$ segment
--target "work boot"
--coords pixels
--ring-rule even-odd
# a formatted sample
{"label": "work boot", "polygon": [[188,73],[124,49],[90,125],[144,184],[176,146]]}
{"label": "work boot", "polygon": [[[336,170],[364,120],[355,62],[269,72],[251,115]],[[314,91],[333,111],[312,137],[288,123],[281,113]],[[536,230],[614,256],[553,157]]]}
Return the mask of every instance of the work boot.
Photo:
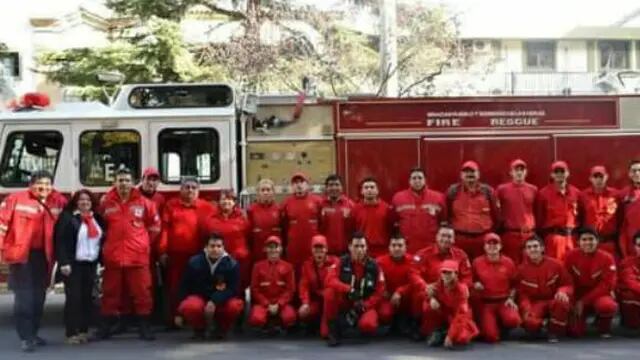
{"label": "work boot", "polygon": [[34,343],[32,341],[28,340],[22,340],[21,343],[21,350],[24,352],[34,352],[36,347]]}
{"label": "work boot", "polygon": [[99,341],[109,339],[113,335],[112,328],[114,324],[118,321],[116,317],[110,316],[106,316],[101,319],[98,329],[92,334],[91,340],[95,341]]}
{"label": "work boot", "polygon": [[41,337],[36,335],[33,339],[32,342],[37,346],[45,346],[48,344],[46,340]]}
{"label": "work boot", "polygon": [[340,345],[340,340],[341,336],[339,327],[336,321],[332,321],[328,322],[329,332],[327,336],[327,345],[330,347],[335,347]]}
{"label": "work boot", "polygon": [[409,330],[410,336],[412,340],[417,342],[422,341],[424,340],[424,336],[422,334],[420,330],[420,322],[419,320],[415,318],[411,318],[409,321]]}
{"label": "work boot", "polygon": [[441,330],[435,330],[429,337],[427,341],[427,346],[432,347],[437,347],[443,345],[445,338],[445,333]]}
{"label": "work boot", "polygon": [[140,317],[139,326],[139,335],[140,339],[147,341],[151,341],[155,340],[155,337],[152,331],[149,318],[149,317],[144,316],[146,317]]}

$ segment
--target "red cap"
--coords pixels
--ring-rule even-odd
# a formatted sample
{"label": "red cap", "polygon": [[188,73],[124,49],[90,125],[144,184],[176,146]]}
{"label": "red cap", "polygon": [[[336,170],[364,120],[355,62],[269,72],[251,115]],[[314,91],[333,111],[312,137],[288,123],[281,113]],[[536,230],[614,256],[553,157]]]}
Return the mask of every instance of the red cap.
{"label": "red cap", "polygon": [[292,184],[295,180],[300,179],[301,179],[308,182],[308,177],[302,172],[297,172],[293,174],[290,181]]}
{"label": "red cap", "polygon": [[281,245],[281,240],[278,236],[274,235],[272,235],[267,238],[265,242],[265,246],[269,245],[270,244],[274,244]]}
{"label": "red cap", "polygon": [[512,161],[510,165],[510,169],[511,167],[512,169],[516,167],[521,166],[525,168],[527,168],[527,165],[525,161],[521,159],[516,159]]}
{"label": "red cap", "polygon": [[488,243],[501,243],[501,239],[499,235],[495,233],[491,232],[486,234],[485,234],[483,239],[485,244]]}
{"label": "red cap", "polygon": [[159,178],[160,176],[160,174],[158,170],[154,167],[148,167],[144,169],[143,174],[143,178],[151,177],[154,176]]}
{"label": "red cap", "polygon": [[552,171],[559,169],[569,170],[567,163],[564,161],[559,160],[552,163],[551,168]]}
{"label": "red cap", "polygon": [[591,168],[590,173],[592,175],[599,174],[606,175],[608,174],[605,167],[601,165],[596,165]]}
{"label": "red cap", "polygon": [[461,168],[461,170],[470,169],[477,171],[479,170],[479,166],[478,165],[475,161],[468,161],[464,162]]}
{"label": "red cap", "polygon": [[458,271],[458,262],[457,262],[453,260],[446,260],[442,262],[440,266],[440,272],[447,271],[459,272]]}
{"label": "red cap", "polygon": [[322,246],[323,247],[327,247],[327,241],[325,236],[323,235],[314,235],[311,240],[311,243],[312,247]]}

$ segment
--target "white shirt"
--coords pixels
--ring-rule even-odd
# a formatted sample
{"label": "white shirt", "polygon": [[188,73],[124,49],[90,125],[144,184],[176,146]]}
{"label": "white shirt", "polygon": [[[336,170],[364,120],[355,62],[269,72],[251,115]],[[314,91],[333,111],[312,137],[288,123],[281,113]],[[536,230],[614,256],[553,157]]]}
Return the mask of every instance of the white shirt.
{"label": "white shirt", "polygon": [[93,238],[89,238],[88,233],[88,229],[87,225],[83,221],[80,227],[78,234],[76,250],[76,261],[83,261],[92,262],[97,260],[99,255],[100,247],[100,239],[102,235],[102,230],[94,218],[92,220],[98,230],[98,236]]}

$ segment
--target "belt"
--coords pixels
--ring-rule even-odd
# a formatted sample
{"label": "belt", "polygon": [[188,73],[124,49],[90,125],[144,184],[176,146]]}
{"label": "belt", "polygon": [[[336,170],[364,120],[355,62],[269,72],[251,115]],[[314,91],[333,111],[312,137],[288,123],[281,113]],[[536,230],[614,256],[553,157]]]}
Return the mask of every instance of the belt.
{"label": "belt", "polygon": [[465,231],[455,230],[455,233],[460,235],[467,236],[475,237],[476,236],[481,236],[486,234],[490,231],[478,232],[469,232]]}
{"label": "belt", "polygon": [[548,234],[553,234],[569,236],[573,232],[573,228],[553,227],[551,228],[546,228],[542,230],[543,234],[547,235]]}
{"label": "belt", "polygon": [[610,242],[617,242],[618,238],[618,234],[614,233],[614,234],[605,235],[601,235],[600,237],[600,241],[601,243]]}
{"label": "belt", "polygon": [[530,234],[534,232],[534,230],[532,229],[524,229],[510,228],[506,228],[505,227],[504,232],[508,232],[524,234]]}

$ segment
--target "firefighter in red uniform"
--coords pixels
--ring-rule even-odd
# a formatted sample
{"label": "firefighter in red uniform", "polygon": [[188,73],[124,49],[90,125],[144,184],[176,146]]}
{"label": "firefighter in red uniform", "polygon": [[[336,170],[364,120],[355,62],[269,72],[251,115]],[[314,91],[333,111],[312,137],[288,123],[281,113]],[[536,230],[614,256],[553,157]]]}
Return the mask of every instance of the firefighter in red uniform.
{"label": "firefighter in red uniform", "polygon": [[544,255],[544,244],[542,240],[534,236],[526,241],[525,246],[526,258],[518,269],[516,284],[517,288],[518,304],[522,318],[524,329],[531,335],[539,334],[545,319],[549,318],[548,327],[548,342],[555,343],[559,341],[559,337],[565,334],[571,306],[571,297],[573,293],[573,287],[571,277],[563,266],[558,260]]}
{"label": "firefighter in red uniform", "polygon": [[450,221],[456,233],[456,241],[459,247],[465,251],[471,260],[483,254],[483,238],[486,233],[492,231],[496,223],[498,212],[496,198],[493,190],[489,185],[479,182],[479,165],[473,161],[466,161],[461,168],[461,183],[452,185],[447,192],[447,207],[449,211]]}
{"label": "firefighter in red uniform", "polygon": [[[386,325],[391,325],[395,319],[398,320],[398,324],[406,323],[411,317],[411,296],[412,284],[411,279],[416,276],[413,264],[413,257],[407,253],[406,241],[401,234],[397,233],[391,237],[388,249],[388,254],[377,258],[376,260],[380,269],[384,273],[386,285],[384,296],[378,307],[378,312],[381,324]],[[398,314],[402,318],[396,318]]]}
{"label": "firefighter in red uniform", "polygon": [[[473,320],[472,310],[469,304],[469,289],[465,283],[458,281],[458,263],[453,260],[446,260],[439,265],[440,278],[433,288],[432,292],[424,305],[424,313],[422,317],[421,331],[423,335],[429,336],[428,346],[438,346],[443,345],[449,349],[469,344],[474,337],[478,335],[479,331]],[[446,328],[444,332],[439,329]]]}
{"label": "firefighter in red uniform", "polygon": [[636,255],[632,257],[628,257],[621,262],[620,267],[618,290],[618,295],[620,303],[620,307],[622,318],[622,324],[631,329],[640,329],[640,231],[634,235],[633,239],[636,250]]}
{"label": "firefighter in red uniform", "polygon": [[291,185],[293,194],[286,198],[281,205],[281,214],[284,232],[286,235],[286,259],[293,264],[297,274],[303,262],[311,256],[311,238],[318,233],[318,229],[321,205],[322,201],[320,197],[310,193],[308,179],[303,173],[295,173],[291,179]]}
{"label": "firefighter in red uniform", "polygon": [[219,211],[212,216],[205,220],[205,228],[207,233],[218,233],[224,238],[226,251],[239,263],[241,280],[239,290],[242,294],[249,285],[251,274],[251,262],[247,240],[249,224],[242,210],[237,205],[237,198],[235,193],[230,190],[225,190],[220,193],[219,202]]}
{"label": "firefighter in red uniform", "polygon": [[498,200],[499,220],[499,228],[502,233],[502,253],[511,259],[517,264],[521,263],[523,258],[524,242],[533,235],[535,228],[535,224],[534,205],[537,194],[537,187],[527,182],[526,177],[528,172],[526,163],[522,159],[517,159],[511,162],[510,169],[510,174],[513,181],[499,185],[496,191],[496,196]]}
{"label": "firefighter in red uniform", "polygon": [[387,253],[392,224],[392,210],[388,203],[379,198],[379,190],[377,182],[374,178],[369,177],[364,179],[361,183],[360,189],[362,198],[354,207],[353,214],[354,225],[357,231],[363,232],[368,241],[368,246],[370,255],[376,258]]}
{"label": "firefighter in red uniform", "polygon": [[435,242],[435,237],[439,224],[447,219],[447,210],[444,195],[441,193],[426,187],[426,174],[424,170],[420,168],[413,168],[410,173],[409,183],[410,187],[395,194],[392,199],[393,215],[396,223],[407,242],[408,252],[413,253]]}
{"label": "firefighter in red uniform", "polygon": [[631,184],[623,189],[619,194],[618,201],[620,207],[619,211],[622,222],[620,233],[619,245],[621,254],[623,258],[637,255],[633,242],[633,237],[636,232],[640,231],[640,160],[633,160],[629,166],[629,176]]}
{"label": "firefighter in red uniform", "polygon": [[268,237],[273,236],[282,237],[282,231],[280,223],[280,209],[275,200],[275,195],[274,182],[269,179],[262,179],[257,183],[256,194],[256,201],[250,205],[247,211],[247,216],[250,228],[250,234],[249,238],[251,253],[251,258],[254,263],[260,260],[264,260],[266,257],[264,250],[264,243]]}
{"label": "firefighter in red uniform", "polygon": [[512,260],[500,253],[502,247],[500,237],[494,233],[487,233],[484,238],[485,255],[475,259],[472,265],[474,280],[473,290],[480,300],[476,317],[480,325],[482,335],[487,342],[493,343],[500,340],[501,329],[508,330],[520,326],[521,320],[515,300],[515,289],[516,267]]}
{"label": "firefighter in red uniform", "polygon": [[566,255],[565,266],[573,279],[574,289],[574,303],[568,329],[570,335],[579,337],[586,335],[586,316],[590,314],[596,315],[596,327],[602,339],[611,337],[610,333],[612,320],[617,311],[617,304],[613,297],[617,280],[615,261],[612,255],[605,251],[598,249],[598,234],[594,229],[584,228],[580,232],[578,242],[579,248],[573,250]]}
{"label": "firefighter in red uniform", "polygon": [[202,251],[202,245],[204,221],[216,212],[216,208],[209,202],[199,198],[199,183],[196,177],[186,177],[181,180],[180,196],[172,199],[167,202],[162,215],[162,231],[158,248],[160,262],[166,267],[166,280],[168,297],[172,320],[178,305],[178,293],[184,270],[192,257]]}
{"label": "firefighter in red uniform", "polygon": [[141,194],[146,198],[150,200],[155,203],[157,211],[161,214],[164,209],[165,202],[165,197],[157,191],[157,189],[160,183],[160,173],[156,168],[152,167],[148,167],[143,171],[143,175],[140,184],[138,188]]}
{"label": "firefighter in red uniform", "polygon": [[329,254],[336,255],[343,255],[347,250],[347,246],[348,240],[353,232],[353,210],[354,204],[348,197],[343,194],[343,185],[340,177],[334,174],[327,177],[325,181],[325,195],[322,199],[320,214],[320,232],[327,237]]}
{"label": "firefighter in red uniform", "polygon": [[36,345],[45,345],[45,341],[38,336],[47,289],[54,260],[53,230],[58,217],[67,202],[63,196],[52,188],[53,176],[47,171],[34,171],[31,175],[28,190],[14,193],[5,198],[0,205],[0,263],[9,264],[9,288],[14,292],[14,319],[17,332],[21,341],[22,350],[26,352],[34,351]]}
{"label": "firefighter in red uniform", "polygon": [[[239,264],[225,251],[224,241],[219,234],[212,234],[207,240],[203,251],[191,258],[187,263],[180,286],[178,314],[174,320],[177,327],[182,327],[185,322],[194,329],[194,339],[200,339],[208,337],[223,338],[244,310],[244,301],[236,296],[240,282]],[[214,324],[217,325],[214,333],[212,329]]]}
{"label": "firefighter in red uniform", "polygon": [[151,243],[159,236],[161,228],[161,222],[154,203],[143,197],[137,189],[133,187],[131,170],[122,167],[116,172],[115,185],[105,196],[101,206],[102,213],[108,230],[104,242],[102,258],[105,266],[103,277],[103,291],[101,313],[104,318],[96,337],[100,339],[105,339],[111,336],[111,327],[121,313],[129,298],[133,299],[134,314],[140,318],[140,337],[145,340],[155,339],[150,328],[148,318],[151,313],[153,304],[151,290],[151,276],[149,267]]}
{"label": "firefighter in red uniform", "polygon": [[270,236],[265,242],[266,259],[260,261],[254,265],[251,278],[251,297],[252,305],[248,321],[249,325],[259,328],[263,328],[269,324],[269,330],[276,330],[275,324],[269,323],[270,319],[277,320],[283,328],[289,328],[296,323],[296,312],[291,303],[295,293],[295,281],[294,270],[291,264],[281,259],[282,249],[281,240],[276,236]]}
{"label": "firefighter in red uniform", "polygon": [[411,312],[413,323],[413,335],[414,340],[418,340],[423,337],[417,332],[417,326],[420,322],[423,312],[423,305],[427,298],[433,294],[433,290],[440,277],[440,265],[447,260],[455,260],[458,264],[458,275],[459,281],[465,284],[469,287],[472,283],[471,265],[465,252],[454,245],[455,235],[454,229],[446,225],[441,225],[436,235],[436,244],[428,246],[414,254],[413,261],[415,270],[410,277],[412,284],[412,297]]}
{"label": "firefighter in red uniform", "polygon": [[617,249],[617,239],[618,241],[617,227],[618,223],[617,210],[618,205],[617,200],[618,190],[607,186],[608,174],[604,166],[593,166],[590,172],[590,181],[592,186],[582,191],[579,197],[579,209],[578,213],[581,219],[580,224],[584,227],[591,228],[598,232],[600,237],[598,247],[610,253],[614,258],[618,258]]}
{"label": "firefighter in red uniform", "polygon": [[551,167],[551,174],[552,182],[540,190],[536,202],[536,223],[539,229],[538,233],[544,236],[546,255],[554,258],[563,261],[566,253],[574,247],[572,232],[576,226],[576,221],[578,210],[578,203],[579,193],[578,189],[568,183],[569,171],[567,163],[563,161],[555,161]]}
{"label": "firefighter in red uniform", "polygon": [[[298,311],[298,317],[300,321],[306,324],[310,329],[315,328],[315,330],[320,322],[322,312],[324,291],[326,284],[326,278],[329,271],[337,266],[339,258],[328,254],[328,249],[327,240],[324,235],[315,235],[312,239],[312,257],[304,262],[302,267],[298,290],[298,294],[301,305]],[[328,329],[325,322],[321,322],[321,336],[325,338],[328,334]]]}

